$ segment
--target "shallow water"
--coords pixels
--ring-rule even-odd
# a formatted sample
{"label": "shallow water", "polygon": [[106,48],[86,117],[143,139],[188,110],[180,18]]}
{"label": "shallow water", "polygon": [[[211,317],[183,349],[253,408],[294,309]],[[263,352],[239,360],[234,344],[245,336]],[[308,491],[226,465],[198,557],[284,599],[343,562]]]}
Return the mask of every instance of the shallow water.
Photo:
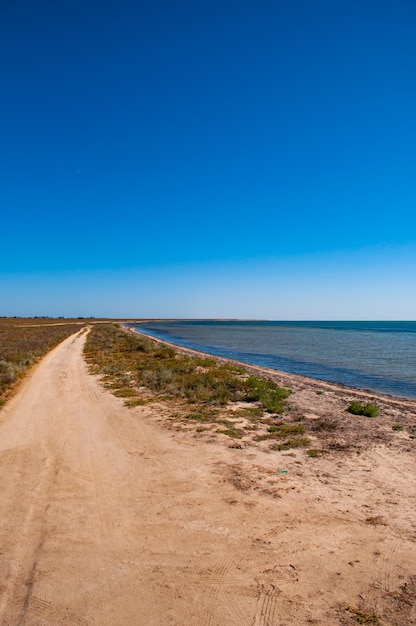
{"label": "shallow water", "polygon": [[254,321],[162,321],[134,324],[136,328],[145,334],[208,353],[278,370],[345,385],[416,399],[416,322],[288,322]]}

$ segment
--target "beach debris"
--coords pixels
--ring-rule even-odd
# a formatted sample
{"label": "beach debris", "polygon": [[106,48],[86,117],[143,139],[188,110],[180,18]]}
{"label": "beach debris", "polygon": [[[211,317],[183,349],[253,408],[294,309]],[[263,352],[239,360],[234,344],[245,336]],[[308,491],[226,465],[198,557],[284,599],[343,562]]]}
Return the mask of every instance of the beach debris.
{"label": "beach debris", "polygon": [[289,470],[287,469],[277,469],[277,471],[278,473],[283,475],[287,475]]}

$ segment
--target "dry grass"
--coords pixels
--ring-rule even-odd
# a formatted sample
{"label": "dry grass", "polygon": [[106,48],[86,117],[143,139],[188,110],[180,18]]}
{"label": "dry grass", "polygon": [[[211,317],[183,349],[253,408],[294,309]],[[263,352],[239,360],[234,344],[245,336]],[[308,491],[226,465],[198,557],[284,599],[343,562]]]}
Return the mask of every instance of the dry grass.
{"label": "dry grass", "polygon": [[24,375],[29,367],[33,365],[44,355],[64,339],[84,327],[87,321],[79,320],[46,319],[38,318],[33,319],[11,318],[0,318],[0,407],[4,404],[12,389]]}

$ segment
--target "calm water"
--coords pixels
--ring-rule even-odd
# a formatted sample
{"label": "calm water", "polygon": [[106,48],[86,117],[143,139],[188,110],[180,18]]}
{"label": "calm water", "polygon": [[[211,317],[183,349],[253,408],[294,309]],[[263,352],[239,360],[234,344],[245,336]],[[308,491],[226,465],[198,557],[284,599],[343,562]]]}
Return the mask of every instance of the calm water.
{"label": "calm water", "polygon": [[145,334],[208,353],[291,373],[361,388],[412,398],[416,398],[416,322],[302,322],[240,321],[167,321],[135,324],[136,328]]}

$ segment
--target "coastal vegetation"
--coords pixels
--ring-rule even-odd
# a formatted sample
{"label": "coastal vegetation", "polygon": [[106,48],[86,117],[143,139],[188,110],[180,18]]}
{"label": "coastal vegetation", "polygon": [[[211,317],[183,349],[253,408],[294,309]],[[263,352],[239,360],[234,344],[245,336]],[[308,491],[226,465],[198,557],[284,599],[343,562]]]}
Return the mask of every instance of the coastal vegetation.
{"label": "coastal vegetation", "polygon": [[[331,404],[320,416],[305,412],[306,406],[298,404],[291,390],[281,386],[266,375],[253,375],[250,367],[177,348],[121,327],[119,323],[95,323],[88,334],[85,346],[85,355],[91,372],[101,376],[104,385],[130,408],[148,406],[157,410],[152,412],[168,427],[202,434],[208,438],[222,435],[236,441],[231,446],[258,445],[273,451],[302,450],[313,460],[327,454],[348,452],[357,442],[357,425],[355,415],[374,417],[379,413],[379,406],[371,402],[351,402],[346,412],[340,401],[338,415]],[[365,436],[369,438],[380,437],[379,433],[368,426]],[[400,429],[396,426],[391,432]]]}
{"label": "coastal vegetation", "polygon": [[254,441],[265,441],[270,439],[275,449],[288,449],[292,447],[307,447],[310,439],[300,437],[305,431],[305,427],[297,423],[284,424],[282,415],[291,422],[292,418],[286,402],[292,392],[288,389],[281,387],[270,378],[250,374],[248,370],[240,365],[198,355],[193,355],[121,328],[119,324],[97,324],[90,330],[85,347],[85,354],[92,373],[101,375],[106,386],[117,396],[125,398],[125,404],[129,407],[158,403],[169,409],[169,419],[190,426],[195,425],[195,431],[200,433],[208,431],[225,435],[233,439],[240,439],[247,435]]}
{"label": "coastal vegetation", "polygon": [[7,397],[13,388],[31,366],[35,364],[40,358],[64,339],[84,326],[86,322],[82,320],[68,320],[44,318],[0,318],[0,408],[5,402]]}
{"label": "coastal vegetation", "polygon": [[373,403],[368,403],[364,404],[358,401],[352,401],[349,406],[347,410],[350,413],[356,415],[360,415],[368,417],[375,417],[379,414],[379,410],[380,410],[378,405]]}
{"label": "coastal vegetation", "polygon": [[186,355],[170,347],[138,335],[124,331],[116,324],[103,324],[94,327],[88,337],[85,350],[86,356],[94,371],[104,375],[105,379],[116,395],[130,397],[151,393],[154,400],[174,399],[193,407],[187,418],[203,421],[215,418],[221,408],[235,402],[256,403],[260,413],[282,413],[285,407],[285,401],[291,393],[288,389],[282,388],[270,379],[252,376],[242,367],[228,363],[221,363],[215,359]]}

